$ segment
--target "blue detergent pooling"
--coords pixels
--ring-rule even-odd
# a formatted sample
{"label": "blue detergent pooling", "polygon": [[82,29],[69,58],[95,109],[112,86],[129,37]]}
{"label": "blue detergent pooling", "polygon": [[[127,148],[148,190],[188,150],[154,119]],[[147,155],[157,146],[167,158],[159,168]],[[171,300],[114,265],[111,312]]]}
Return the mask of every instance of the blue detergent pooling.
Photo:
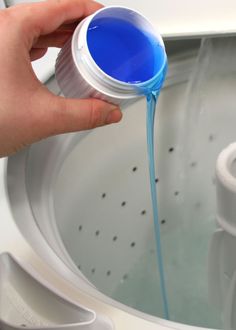
{"label": "blue detergent pooling", "polygon": [[151,79],[149,86],[144,89],[140,85],[140,92],[146,96],[147,102],[147,145],[148,153],[151,194],[157,253],[157,261],[160,277],[160,283],[164,315],[165,319],[169,319],[169,314],[162,255],[161,246],[161,241],[160,226],[158,218],[157,195],[155,178],[154,145],[154,123],[157,99],[165,77],[166,68],[164,68],[160,75],[157,75],[157,80],[153,79],[162,67],[165,60],[165,53],[162,47],[155,38],[141,31],[130,23],[121,19],[113,18],[96,18],[90,23],[87,35],[87,40],[90,53],[96,63],[105,73],[114,78],[123,82],[135,84],[145,82]]}
{"label": "blue detergent pooling", "polygon": [[155,39],[148,36],[130,23],[124,20],[116,18],[96,18],[90,23],[87,34],[87,42],[90,53],[96,63],[105,73],[114,78],[123,82],[132,83],[140,83],[151,79],[159,70],[163,62],[164,54],[163,49]]}

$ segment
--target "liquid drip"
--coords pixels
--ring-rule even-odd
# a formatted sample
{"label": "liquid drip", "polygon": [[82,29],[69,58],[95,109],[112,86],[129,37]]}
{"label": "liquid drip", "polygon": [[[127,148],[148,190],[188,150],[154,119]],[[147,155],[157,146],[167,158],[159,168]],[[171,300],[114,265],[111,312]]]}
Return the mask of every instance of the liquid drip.
{"label": "liquid drip", "polygon": [[107,18],[96,18],[92,20],[89,26],[87,34],[87,42],[90,53],[96,63],[105,73],[114,78],[123,82],[136,84],[146,82],[151,79],[149,86],[144,89],[140,88],[140,94],[146,95],[147,103],[147,118],[146,122],[147,128],[147,148],[149,163],[149,172],[155,236],[157,256],[157,263],[160,279],[161,296],[163,307],[164,317],[169,320],[169,314],[162,253],[160,227],[158,216],[157,197],[155,177],[154,146],[154,124],[156,105],[157,99],[165,77],[165,68],[162,67],[165,60],[165,52],[163,46],[158,43],[157,39],[136,27],[133,24],[122,19],[106,17]]}
{"label": "liquid drip", "polygon": [[147,135],[147,146],[149,165],[149,169],[150,183],[152,204],[154,225],[155,233],[155,237],[157,257],[157,262],[159,271],[160,281],[160,285],[162,298],[164,317],[169,320],[169,312],[167,294],[163,262],[161,243],[160,222],[159,224],[158,214],[157,195],[155,178],[156,178],[155,172],[154,149],[154,124],[156,108],[157,99],[159,95],[159,91],[157,92],[152,92],[146,96],[147,100],[147,115],[146,119]]}
{"label": "liquid drip", "polygon": [[131,23],[121,19],[105,17],[107,18],[96,18],[92,20],[89,26],[87,34],[87,42],[90,53],[97,65],[108,75],[118,80],[129,83],[140,83],[148,80],[157,74],[161,68],[165,54],[163,48],[156,39],[146,33],[145,33]]}

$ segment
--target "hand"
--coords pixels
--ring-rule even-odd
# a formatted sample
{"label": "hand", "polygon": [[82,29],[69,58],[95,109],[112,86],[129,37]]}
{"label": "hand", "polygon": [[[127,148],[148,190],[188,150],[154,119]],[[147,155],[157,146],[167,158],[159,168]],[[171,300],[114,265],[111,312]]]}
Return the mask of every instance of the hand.
{"label": "hand", "polygon": [[31,61],[42,57],[50,46],[61,47],[71,36],[78,21],[102,7],[99,3],[89,0],[51,0],[45,2],[19,5],[0,11],[0,40],[1,44],[0,57],[0,157],[8,155],[27,145],[46,137],[57,134],[90,129],[98,126],[118,122],[122,116],[118,107],[102,101],[94,99],[79,100],[73,99],[67,99],[53,95],[36,77],[31,66]]}

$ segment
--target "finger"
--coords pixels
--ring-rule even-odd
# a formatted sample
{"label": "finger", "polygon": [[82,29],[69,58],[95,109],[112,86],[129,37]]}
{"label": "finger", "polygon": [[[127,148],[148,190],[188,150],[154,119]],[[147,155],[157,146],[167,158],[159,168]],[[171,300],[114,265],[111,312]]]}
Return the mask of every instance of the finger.
{"label": "finger", "polygon": [[30,52],[30,57],[31,61],[37,60],[38,59],[42,57],[46,54],[47,50],[47,48],[36,48],[38,49],[32,48]]}
{"label": "finger", "polygon": [[102,7],[102,5],[90,0],[52,0],[50,1],[42,2],[25,5],[21,7],[11,8],[17,10],[17,16],[22,22],[26,28],[26,31],[30,31],[32,37],[37,37],[40,35],[48,34],[56,30],[60,26],[64,23],[68,21],[85,17],[91,14]]}
{"label": "finger", "polygon": [[63,46],[71,37],[73,33],[74,32],[69,32],[61,31],[63,32],[57,31],[56,32],[43,36],[39,37],[35,44],[34,42],[33,48],[39,48],[58,47],[63,47]]}
{"label": "finger", "polygon": [[71,22],[65,22],[67,23],[60,25],[62,26],[58,27],[57,31],[74,31],[78,24],[81,20],[80,18],[79,20],[77,19],[75,20],[74,20]]}
{"label": "finger", "polygon": [[37,111],[38,121],[41,127],[40,138],[52,135],[91,129],[97,127],[118,122],[122,119],[122,114],[118,106],[113,105],[97,99],[84,99],[80,100],[74,99],[66,99],[62,97],[54,96],[50,98],[50,103],[46,102],[52,107],[45,107],[45,104],[41,109],[41,111]]}

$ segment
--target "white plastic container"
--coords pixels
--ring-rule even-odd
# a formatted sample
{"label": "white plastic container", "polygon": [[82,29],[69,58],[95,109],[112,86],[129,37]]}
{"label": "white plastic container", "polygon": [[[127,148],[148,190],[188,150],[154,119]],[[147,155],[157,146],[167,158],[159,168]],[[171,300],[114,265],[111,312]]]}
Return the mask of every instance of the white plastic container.
{"label": "white plastic container", "polygon": [[232,143],[225,149],[221,153],[218,158],[217,163],[216,169],[217,197],[217,219],[218,223],[225,231],[234,236],[236,236],[236,143]]}
{"label": "white plastic container", "polygon": [[[163,82],[167,65],[167,59],[163,41],[160,35],[155,30],[146,18],[137,12],[124,7],[112,7],[103,8],[85,19],[79,24],[74,33],[72,38],[62,49],[58,56],[56,64],[56,78],[64,96],[72,98],[88,98],[90,97],[102,99],[115,104],[123,105],[139,97],[144,93],[143,91],[150,87],[153,83],[157,84],[157,89],[160,88]],[[155,39],[163,49],[165,54],[161,68],[154,77],[147,81],[141,83],[135,84],[128,83],[115,79],[104,72],[95,62],[90,53],[87,43],[87,33],[89,25],[95,17],[98,18],[119,18],[128,22],[145,33],[155,38]]]}

